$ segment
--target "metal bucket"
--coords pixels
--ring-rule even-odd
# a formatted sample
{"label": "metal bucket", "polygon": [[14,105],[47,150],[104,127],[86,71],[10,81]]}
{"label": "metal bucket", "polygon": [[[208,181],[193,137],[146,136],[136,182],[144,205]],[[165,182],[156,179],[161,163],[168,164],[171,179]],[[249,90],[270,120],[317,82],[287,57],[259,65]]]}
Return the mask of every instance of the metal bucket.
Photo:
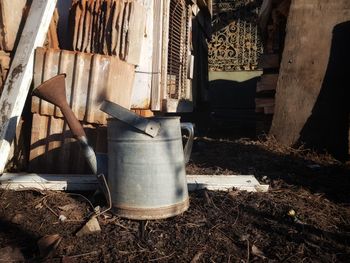
{"label": "metal bucket", "polygon": [[161,219],[177,215],[187,210],[189,206],[189,201],[185,170],[185,155],[189,154],[190,148],[193,138],[193,127],[187,124],[182,127],[188,131],[190,135],[185,147],[187,152],[184,156],[180,123],[179,117],[153,117],[149,120],[157,121],[160,125],[159,133],[154,138],[127,124],[117,119],[108,119],[108,182],[110,189],[112,200],[113,209],[115,213],[122,217],[138,220]]}

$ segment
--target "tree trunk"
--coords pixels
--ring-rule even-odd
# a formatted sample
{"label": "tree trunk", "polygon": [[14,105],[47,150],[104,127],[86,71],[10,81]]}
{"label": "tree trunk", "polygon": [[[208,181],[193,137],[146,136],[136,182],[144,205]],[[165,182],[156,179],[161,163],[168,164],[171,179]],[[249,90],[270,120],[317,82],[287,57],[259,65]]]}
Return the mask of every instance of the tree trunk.
{"label": "tree trunk", "polygon": [[275,112],[270,133],[282,144],[289,145],[304,144],[317,150],[325,150],[341,160],[347,158],[349,145],[348,141],[349,127],[350,81],[350,0],[293,0],[291,6],[288,19],[286,39],[277,87]]}

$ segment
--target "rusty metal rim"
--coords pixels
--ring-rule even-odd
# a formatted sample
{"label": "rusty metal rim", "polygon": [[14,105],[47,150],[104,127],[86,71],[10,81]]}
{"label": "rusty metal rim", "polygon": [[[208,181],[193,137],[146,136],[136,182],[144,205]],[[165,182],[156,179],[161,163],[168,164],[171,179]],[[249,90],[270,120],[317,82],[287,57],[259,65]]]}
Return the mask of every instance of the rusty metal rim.
{"label": "rusty metal rim", "polygon": [[163,219],[175,216],[184,212],[189,208],[189,198],[186,198],[183,202],[173,205],[165,207],[157,208],[139,208],[129,207],[117,205],[113,205],[112,212],[121,217],[122,217],[134,220],[148,220]]}

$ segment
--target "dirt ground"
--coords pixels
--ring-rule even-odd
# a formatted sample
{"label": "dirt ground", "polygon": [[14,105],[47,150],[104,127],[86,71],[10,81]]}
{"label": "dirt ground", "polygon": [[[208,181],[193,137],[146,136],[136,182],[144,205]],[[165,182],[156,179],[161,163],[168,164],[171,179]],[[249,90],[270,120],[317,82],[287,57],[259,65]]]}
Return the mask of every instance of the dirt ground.
{"label": "dirt ground", "polygon": [[[252,193],[235,191],[225,192],[199,191],[190,194],[190,210],[171,219],[146,222],[145,231],[140,231],[140,223],[123,219],[108,214],[98,217],[102,230],[100,233],[81,237],[74,236],[92,211],[91,204],[80,195],[56,192],[20,191],[0,191],[0,251],[8,251],[9,247],[24,256],[26,262],[227,262],[350,262],[350,165],[340,163],[326,155],[319,155],[300,149],[296,150],[279,146],[273,139],[251,140],[246,139],[234,140],[202,138],[196,138],[191,159],[187,167],[187,174],[254,174],[261,183],[271,185],[268,193]],[[58,233],[62,238],[55,251],[46,259],[40,254],[37,242],[41,237]],[[68,219],[62,223],[57,217],[62,214]],[[291,210],[295,211],[295,216],[291,216]],[[92,194],[84,194],[91,199]]]}

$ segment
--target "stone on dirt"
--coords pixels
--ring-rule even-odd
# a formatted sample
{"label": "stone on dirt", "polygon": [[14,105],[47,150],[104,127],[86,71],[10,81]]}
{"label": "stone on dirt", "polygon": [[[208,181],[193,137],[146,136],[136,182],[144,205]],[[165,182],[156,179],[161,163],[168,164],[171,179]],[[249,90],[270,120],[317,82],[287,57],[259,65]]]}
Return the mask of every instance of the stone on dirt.
{"label": "stone on dirt", "polygon": [[81,236],[91,234],[98,232],[102,231],[101,230],[99,223],[96,217],[92,217],[76,234],[76,236],[80,237]]}

